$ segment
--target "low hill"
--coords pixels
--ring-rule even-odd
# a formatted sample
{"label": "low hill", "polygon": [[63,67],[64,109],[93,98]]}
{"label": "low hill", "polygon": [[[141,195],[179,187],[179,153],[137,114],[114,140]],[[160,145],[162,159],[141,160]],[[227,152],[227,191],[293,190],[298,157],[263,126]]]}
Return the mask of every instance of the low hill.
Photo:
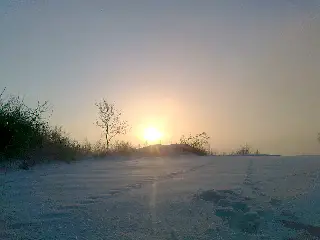
{"label": "low hill", "polygon": [[136,153],[139,155],[148,156],[165,156],[178,155],[187,154],[202,155],[206,155],[203,152],[186,144],[172,144],[168,145],[156,144],[157,145],[153,145],[147,146],[139,149],[138,148]]}

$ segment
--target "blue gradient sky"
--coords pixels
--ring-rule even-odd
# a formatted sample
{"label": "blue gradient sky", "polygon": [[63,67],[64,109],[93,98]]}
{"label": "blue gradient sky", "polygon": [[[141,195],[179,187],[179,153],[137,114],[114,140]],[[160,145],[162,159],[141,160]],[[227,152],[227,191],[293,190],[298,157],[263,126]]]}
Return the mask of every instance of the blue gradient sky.
{"label": "blue gradient sky", "polygon": [[144,127],[152,124],[163,131],[166,142],[176,141],[184,133],[195,133],[205,131],[211,136],[211,144],[213,148],[221,151],[233,149],[246,142],[262,151],[284,154],[311,154],[320,153],[320,145],[316,140],[320,125],[320,0],[272,0],[264,1],[250,0],[236,1],[216,0],[182,1],[166,0],[157,1],[147,0],[84,1],[80,0],[20,1],[0,0],[0,88],[7,87],[7,93],[23,95],[28,103],[35,104],[37,100],[49,100],[54,111],[51,120],[53,124],[63,125],[75,138],[82,140],[86,137],[90,140],[100,139],[100,130],[93,124],[97,115],[94,102],[104,97],[116,103],[132,126],[132,132],[125,138],[138,143]]}

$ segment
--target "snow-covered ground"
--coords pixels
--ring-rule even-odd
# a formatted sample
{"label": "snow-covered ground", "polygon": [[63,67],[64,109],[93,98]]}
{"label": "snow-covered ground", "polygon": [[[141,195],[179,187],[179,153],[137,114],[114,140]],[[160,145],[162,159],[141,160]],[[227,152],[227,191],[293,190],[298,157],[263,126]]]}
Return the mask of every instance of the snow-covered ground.
{"label": "snow-covered ground", "polygon": [[173,158],[154,158],[99,160],[90,159],[70,164],[55,164],[39,165],[28,171],[0,172],[0,239],[139,239],[186,239],[320,239],[320,200],[320,157],[204,157],[182,156]]}

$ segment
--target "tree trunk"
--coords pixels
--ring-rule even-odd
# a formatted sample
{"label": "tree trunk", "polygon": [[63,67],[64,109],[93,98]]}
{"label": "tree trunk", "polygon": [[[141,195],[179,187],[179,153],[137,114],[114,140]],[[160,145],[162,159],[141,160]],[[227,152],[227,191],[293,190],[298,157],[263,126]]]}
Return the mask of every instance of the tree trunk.
{"label": "tree trunk", "polygon": [[107,133],[106,136],[106,142],[107,150],[109,150],[109,141],[110,143]]}

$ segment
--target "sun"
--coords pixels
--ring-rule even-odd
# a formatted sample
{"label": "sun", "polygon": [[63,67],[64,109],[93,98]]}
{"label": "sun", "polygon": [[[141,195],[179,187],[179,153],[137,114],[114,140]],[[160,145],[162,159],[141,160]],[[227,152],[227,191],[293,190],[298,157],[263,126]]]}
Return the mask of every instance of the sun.
{"label": "sun", "polygon": [[144,139],[149,142],[154,142],[160,140],[162,136],[162,133],[157,129],[153,127],[149,127],[144,130]]}

